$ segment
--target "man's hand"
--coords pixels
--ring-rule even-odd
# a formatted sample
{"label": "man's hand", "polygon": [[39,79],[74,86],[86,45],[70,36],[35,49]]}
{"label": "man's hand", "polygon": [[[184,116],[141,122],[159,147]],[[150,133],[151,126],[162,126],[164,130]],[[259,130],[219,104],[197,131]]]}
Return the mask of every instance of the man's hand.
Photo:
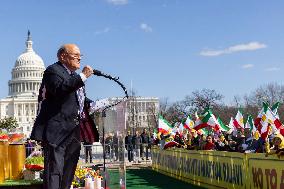
{"label": "man's hand", "polygon": [[92,68],[88,65],[84,67],[82,71],[82,72],[86,77],[86,78],[90,77],[93,73],[93,68]]}

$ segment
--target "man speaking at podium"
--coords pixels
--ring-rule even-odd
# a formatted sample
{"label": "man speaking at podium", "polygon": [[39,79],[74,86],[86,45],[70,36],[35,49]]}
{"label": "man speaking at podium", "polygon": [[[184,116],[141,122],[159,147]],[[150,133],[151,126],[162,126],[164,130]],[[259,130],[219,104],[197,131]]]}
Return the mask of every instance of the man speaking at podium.
{"label": "man speaking at podium", "polygon": [[[78,74],[74,71],[80,69],[80,63],[82,56],[78,47],[74,44],[65,44],[57,51],[58,62],[51,65],[45,70],[39,92],[38,103],[38,112],[32,132],[31,138],[38,141],[42,141],[44,154],[44,189],[69,189],[71,185],[80,153],[81,141],[79,121],[84,117],[84,106],[88,100],[85,96],[84,83],[93,73],[93,69],[89,66],[85,66],[80,74]],[[95,133],[87,133],[92,135]]]}

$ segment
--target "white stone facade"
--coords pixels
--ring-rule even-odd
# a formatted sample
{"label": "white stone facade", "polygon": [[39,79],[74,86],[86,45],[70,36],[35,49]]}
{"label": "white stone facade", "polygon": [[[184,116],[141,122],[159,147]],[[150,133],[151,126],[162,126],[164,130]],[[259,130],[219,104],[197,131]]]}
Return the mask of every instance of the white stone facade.
{"label": "white stone facade", "polygon": [[8,83],[9,88],[8,95],[6,98],[0,100],[0,118],[2,119],[6,117],[15,117],[18,122],[19,127],[16,131],[23,132],[28,138],[36,115],[37,109],[37,99],[38,93],[45,68],[42,58],[35,53],[32,47],[33,43],[31,37],[30,32],[28,32],[28,37],[26,43],[26,48],[25,52],[20,55],[17,59],[11,73],[12,74],[12,78]]}

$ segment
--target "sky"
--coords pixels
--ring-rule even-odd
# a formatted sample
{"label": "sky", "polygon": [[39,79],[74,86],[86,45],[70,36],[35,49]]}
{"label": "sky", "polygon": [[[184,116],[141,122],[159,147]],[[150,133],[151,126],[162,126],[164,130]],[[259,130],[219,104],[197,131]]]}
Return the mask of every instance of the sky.
{"label": "sky", "polygon": [[[57,49],[64,43],[76,43],[84,56],[81,62],[81,67],[88,65],[118,78],[130,91],[131,85],[137,96],[167,98],[172,102],[183,100],[185,96],[204,88],[213,89],[225,96],[224,103],[231,104],[235,95],[242,96],[251,92],[260,86],[268,83],[275,82],[282,85],[284,81],[282,72],[284,68],[284,26],[283,22],[284,14],[284,1],[240,0],[236,1],[218,0],[75,0],[1,0],[0,12],[1,36],[0,54],[1,58],[0,91],[0,99],[8,96],[8,82],[11,78],[11,72],[17,58],[25,49],[25,43],[29,29],[31,33],[34,51],[42,57],[46,67],[57,61],[56,56]],[[120,87],[112,81],[95,76],[87,79],[86,88],[89,98],[97,99],[125,95]]]}

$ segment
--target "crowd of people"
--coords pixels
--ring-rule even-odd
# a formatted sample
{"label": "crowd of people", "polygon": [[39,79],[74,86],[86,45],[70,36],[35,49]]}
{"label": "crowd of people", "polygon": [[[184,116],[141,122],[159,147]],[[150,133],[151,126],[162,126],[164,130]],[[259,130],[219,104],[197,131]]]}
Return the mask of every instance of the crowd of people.
{"label": "crowd of people", "polygon": [[138,162],[138,163],[142,160],[149,160],[149,152],[151,148],[152,142],[153,144],[154,138],[153,136],[147,129],[143,129],[142,133],[140,135],[139,131],[136,131],[134,135],[133,134],[132,136],[130,131],[128,131],[126,136],[125,137],[125,148],[127,151],[127,155],[129,163],[130,162]]}
{"label": "crowd of people", "polygon": [[178,148],[184,148],[190,150],[207,150],[226,151],[230,152],[253,153],[266,153],[267,155],[276,153],[276,154],[280,155],[284,154],[284,137],[279,133],[276,134],[271,132],[268,135],[266,139],[262,138],[258,131],[251,132],[249,128],[241,129],[234,130],[230,132],[220,132],[216,133],[212,132],[207,134],[201,133],[193,129],[189,130],[184,130],[183,133],[176,132],[174,133],[171,132],[167,133],[159,133],[154,143],[160,146],[161,149],[165,149],[173,147]]}

